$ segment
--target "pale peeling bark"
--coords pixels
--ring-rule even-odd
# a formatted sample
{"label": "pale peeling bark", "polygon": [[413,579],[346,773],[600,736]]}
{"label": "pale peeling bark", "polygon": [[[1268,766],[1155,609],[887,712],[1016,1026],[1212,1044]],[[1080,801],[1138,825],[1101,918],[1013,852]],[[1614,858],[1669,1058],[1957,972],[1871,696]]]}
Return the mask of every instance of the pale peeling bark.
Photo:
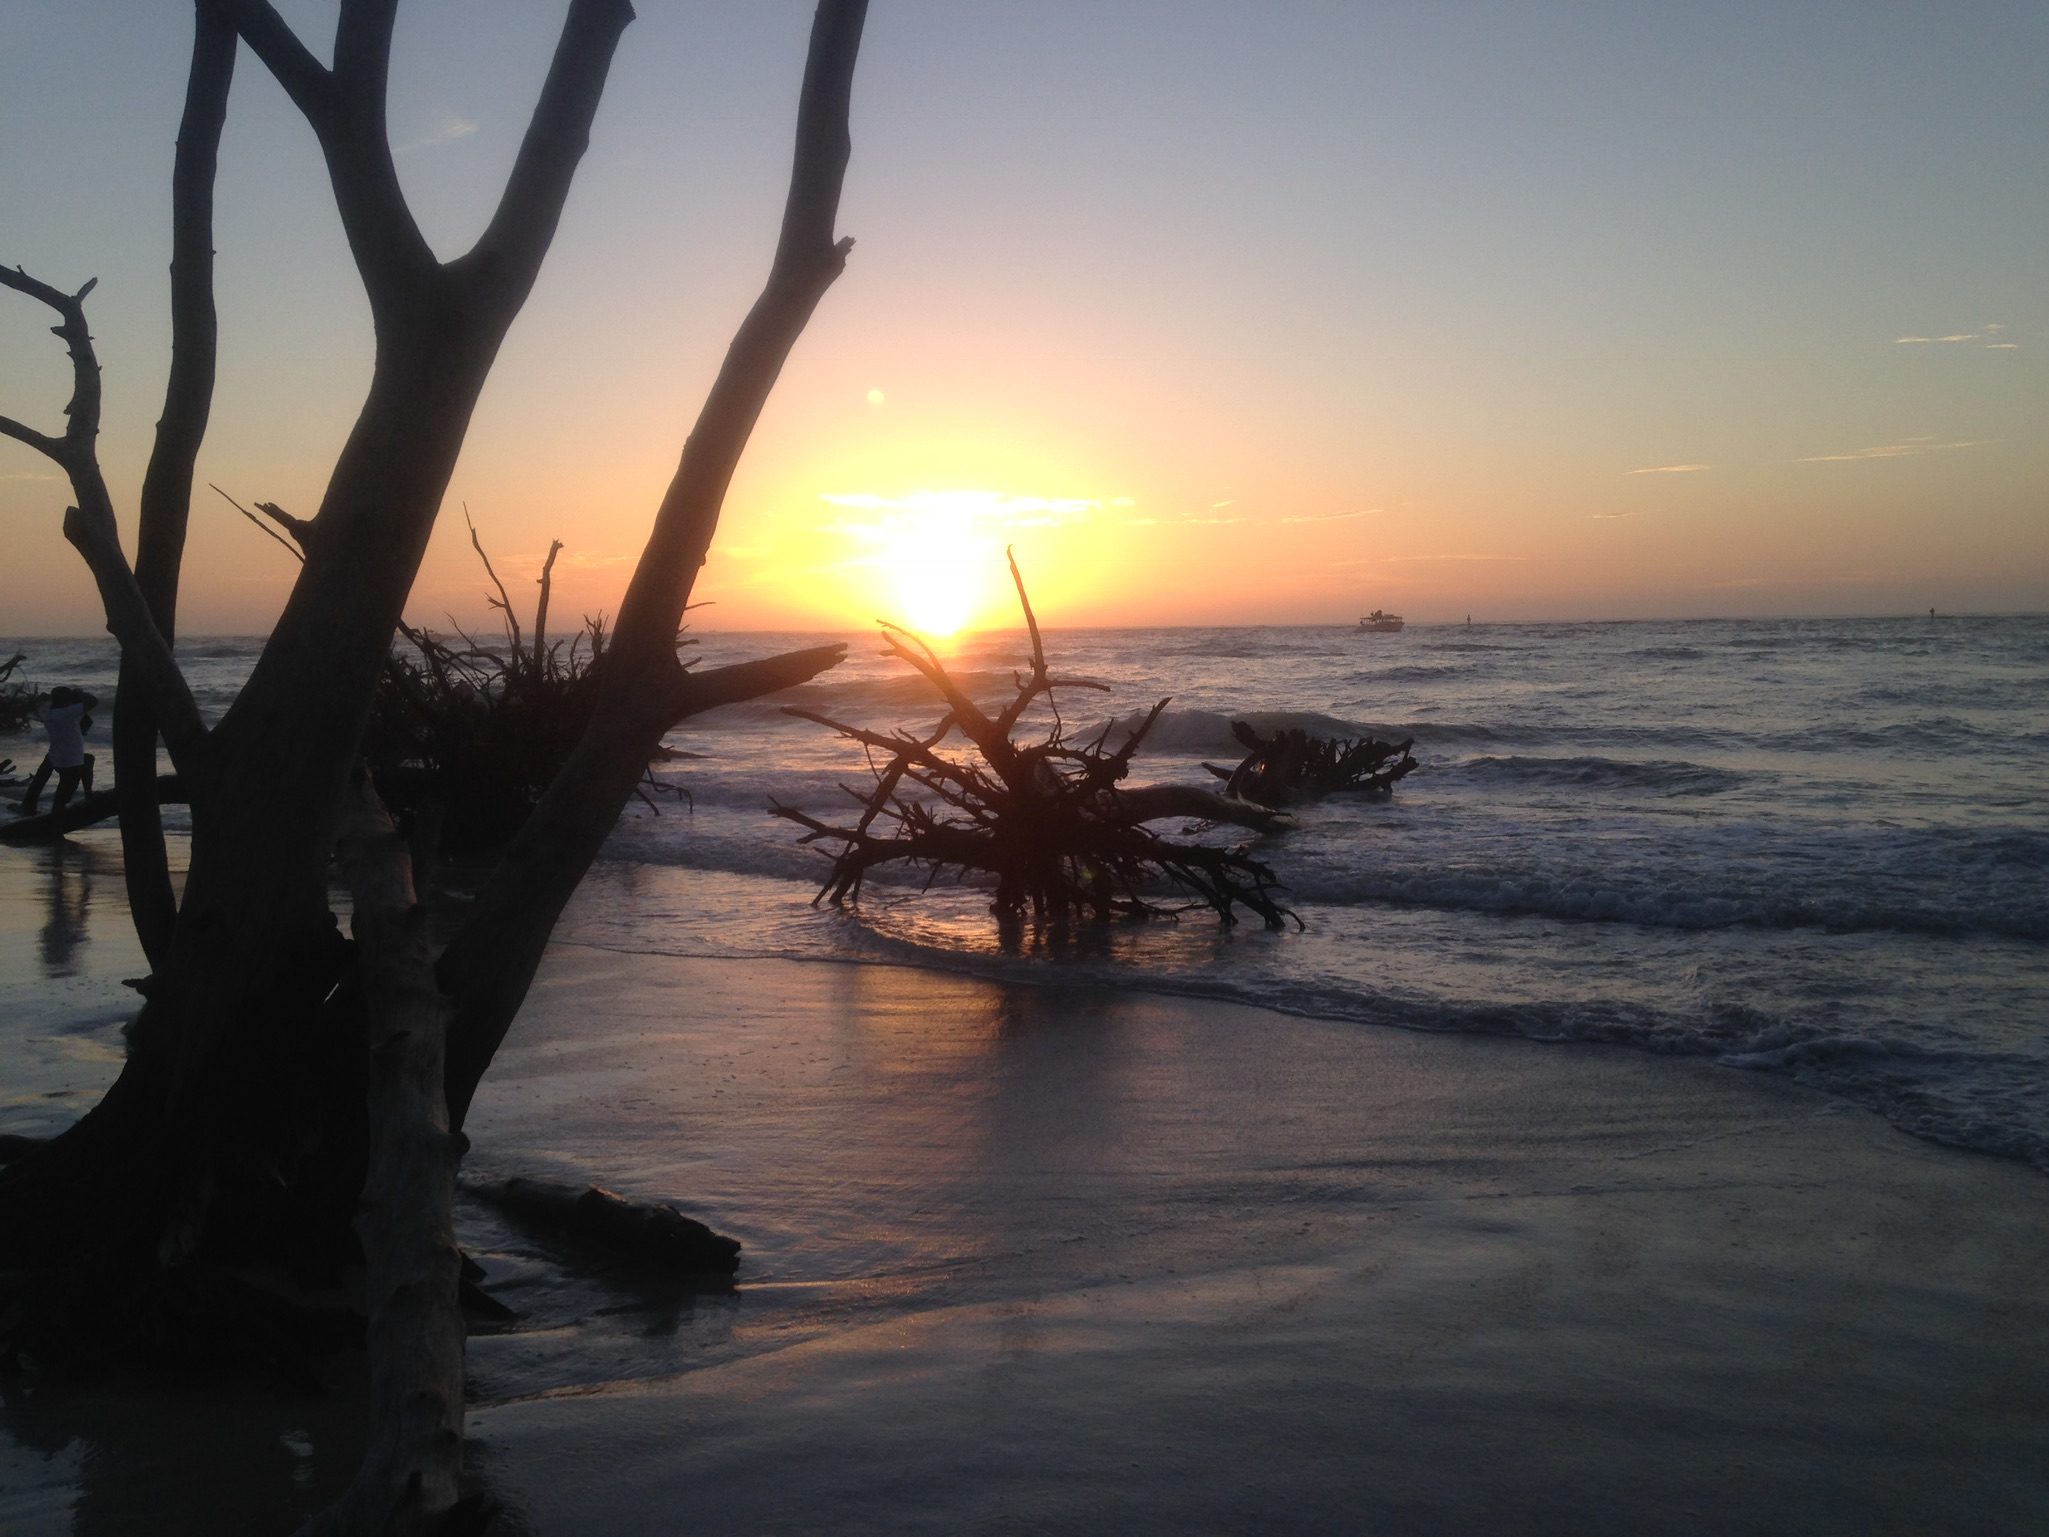
{"label": "pale peeling bark", "polygon": [[449,1005],[437,988],[422,908],[416,904],[409,851],[365,775],[353,782],[335,851],[355,903],[352,923],[369,1036],[369,1162],[357,1226],[364,1250],[370,1367],[369,1444],[357,1476],[339,1501],[303,1528],[306,1534],[390,1534],[395,1537],[435,1531],[460,1494],[465,1328],[459,1304],[461,1258],[453,1236],[452,1208],[463,1139],[449,1130],[443,1076]]}

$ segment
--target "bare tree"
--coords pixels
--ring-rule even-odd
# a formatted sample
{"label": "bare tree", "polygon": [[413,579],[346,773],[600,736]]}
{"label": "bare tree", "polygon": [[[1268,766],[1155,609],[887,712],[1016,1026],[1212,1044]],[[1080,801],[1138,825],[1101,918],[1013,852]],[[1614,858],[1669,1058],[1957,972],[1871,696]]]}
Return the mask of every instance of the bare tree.
{"label": "bare tree", "polygon": [[[326,893],[337,838],[373,693],[486,376],[548,250],[631,8],[624,0],[570,0],[552,63],[497,209],[472,249],[445,263],[434,257],[401,193],[389,145],[384,98],[397,0],[342,0],[330,64],[319,61],[266,0],[196,0],[195,44],[174,171],[173,368],[141,501],[137,561],[127,562],[96,455],[100,375],[84,313],[86,295],[0,269],[0,283],[51,307],[74,366],[74,390],[60,436],[0,416],[0,430],[60,464],[75,496],[63,529],[89,565],[122,657],[114,735],[131,903],[151,969],[123,1073],[80,1123],[0,1171],[0,1258],[29,1268],[15,1311],[18,1334],[46,1350],[118,1318],[171,1318],[210,1265],[232,1257],[315,1263],[345,1247],[365,1168],[362,1060],[395,1007],[419,1023],[449,1017],[443,1122],[413,1142],[452,1171],[463,1112],[528,989],[553,925],[623,808],[661,735],[690,714],[793,685],[836,663],[843,648],[822,647],[718,669],[686,670],[676,658],[676,633],[739,458],[782,365],[852,245],[833,234],[848,149],[847,113],[866,0],[821,0],[813,25],[783,230],[766,287],[738,331],[687,444],[623,603],[588,730],[434,969],[439,993],[419,994],[417,944],[403,937],[411,881],[391,840],[358,835],[351,877],[365,894],[355,946],[340,939]],[[282,85],[316,135],[376,329],[372,384],[314,517],[290,527],[305,559],[287,604],[234,705],[209,729],[171,650],[186,514],[214,379],[211,187],[237,43],[249,47]],[[174,902],[155,799],[154,757],[160,737],[185,784],[192,810],[191,863],[182,899]],[[417,1095],[395,1115],[419,1131]]]}

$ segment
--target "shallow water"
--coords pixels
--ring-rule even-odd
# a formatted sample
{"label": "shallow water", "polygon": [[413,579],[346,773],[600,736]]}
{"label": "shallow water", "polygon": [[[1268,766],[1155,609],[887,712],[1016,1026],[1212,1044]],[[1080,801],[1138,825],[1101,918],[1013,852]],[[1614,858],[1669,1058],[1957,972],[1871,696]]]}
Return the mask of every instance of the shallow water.
{"label": "shallow water", "polygon": [[[1303,932],[1222,931],[1207,916],[1105,930],[999,932],[982,890],[872,881],[857,915],[809,908],[823,860],[765,812],[769,799],[830,815],[869,777],[863,758],[823,729],[780,712],[789,701],[867,726],[929,725],[939,714],[924,683],[858,635],[847,665],[788,695],[688,721],[669,742],[701,757],[660,770],[692,800],[631,809],[557,936],[565,942],[652,953],[832,958],[1221,997],[1360,1024],[1626,1043],[1794,1076],[1875,1108],[1918,1135],[2049,1165],[2049,732],[2049,617],[1719,621],[1417,627],[1392,636],[1306,628],[1050,632],[1055,670],[1110,686],[1065,698],[1072,720],[1127,718],[1173,696],[1136,766],[1139,779],[1210,783],[1201,761],[1233,762],[1232,720],[1414,738],[1421,766],[1386,803],[1334,797],[1253,847],[1286,884]],[[204,710],[224,710],[254,656],[251,642],[200,638],[181,645]],[[35,676],[111,691],[113,656],[105,642],[23,642]],[[984,694],[1001,693],[1024,652],[1021,632],[968,638],[951,661]],[[707,636],[705,658],[723,662],[817,641],[816,635]],[[0,752],[27,761],[34,744],[16,741]]]}

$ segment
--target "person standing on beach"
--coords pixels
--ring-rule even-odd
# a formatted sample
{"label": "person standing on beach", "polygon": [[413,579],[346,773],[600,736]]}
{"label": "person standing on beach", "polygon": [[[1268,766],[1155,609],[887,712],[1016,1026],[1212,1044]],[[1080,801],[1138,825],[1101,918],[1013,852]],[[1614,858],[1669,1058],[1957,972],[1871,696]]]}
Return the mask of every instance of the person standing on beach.
{"label": "person standing on beach", "polygon": [[22,815],[35,815],[42,789],[54,770],[58,780],[51,807],[52,815],[64,810],[82,781],[86,794],[91,792],[95,758],[84,750],[84,735],[91,727],[89,711],[98,705],[96,697],[85,691],[59,685],[49,694],[47,703],[38,708],[50,742],[46,756],[29,782],[19,809]]}

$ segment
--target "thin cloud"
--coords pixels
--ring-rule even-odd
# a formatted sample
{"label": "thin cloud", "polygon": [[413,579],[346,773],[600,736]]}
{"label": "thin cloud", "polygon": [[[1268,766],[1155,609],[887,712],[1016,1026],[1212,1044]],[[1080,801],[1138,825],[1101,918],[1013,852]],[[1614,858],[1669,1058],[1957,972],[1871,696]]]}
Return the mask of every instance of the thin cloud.
{"label": "thin cloud", "polygon": [[1212,510],[1220,509],[1234,505],[1235,499],[1220,501],[1210,504]]}
{"label": "thin cloud", "polygon": [[1871,447],[1848,453],[1808,456],[1795,461],[1800,463],[1847,462],[1916,456],[1927,453],[1986,446],[1990,440],[1968,440],[1948,442],[1936,442],[1928,437],[1909,439],[1896,443]]}
{"label": "thin cloud", "polygon": [[58,477],[54,474],[27,472],[21,472],[0,475],[0,482],[15,481],[35,482],[56,480]]}
{"label": "thin cloud", "polygon": [[1657,474],[1679,474],[1699,472],[1710,469],[1711,465],[1694,463],[1640,468],[1627,472],[1632,475]]}
{"label": "thin cloud", "polygon": [[430,115],[428,129],[424,136],[393,148],[393,154],[406,154],[448,143],[468,136],[476,132],[478,124],[461,116],[446,108],[439,108]]}
{"label": "thin cloud", "polygon": [[1527,557],[1497,555],[1420,555],[1384,557],[1384,564],[1448,562],[1465,563],[1522,563]]}
{"label": "thin cloud", "polygon": [[1383,508],[1368,508],[1329,514],[1290,516],[1279,519],[1279,523],[1284,525],[1321,523],[1354,519],[1380,512]]}
{"label": "thin cloud", "polygon": [[1977,342],[1989,349],[2014,350],[2019,344],[1994,339],[2007,328],[2001,323],[1990,323],[1973,332],[1948,334],[1939,336],[1907,335],[1896,338],[1896,345],[1935,345]]}
{"label": "thin cloud", "polygon": [[1591,520],[1615,520],[1636,516],[1635,509],[1617,512],[1596,513],[1590,515]]}

